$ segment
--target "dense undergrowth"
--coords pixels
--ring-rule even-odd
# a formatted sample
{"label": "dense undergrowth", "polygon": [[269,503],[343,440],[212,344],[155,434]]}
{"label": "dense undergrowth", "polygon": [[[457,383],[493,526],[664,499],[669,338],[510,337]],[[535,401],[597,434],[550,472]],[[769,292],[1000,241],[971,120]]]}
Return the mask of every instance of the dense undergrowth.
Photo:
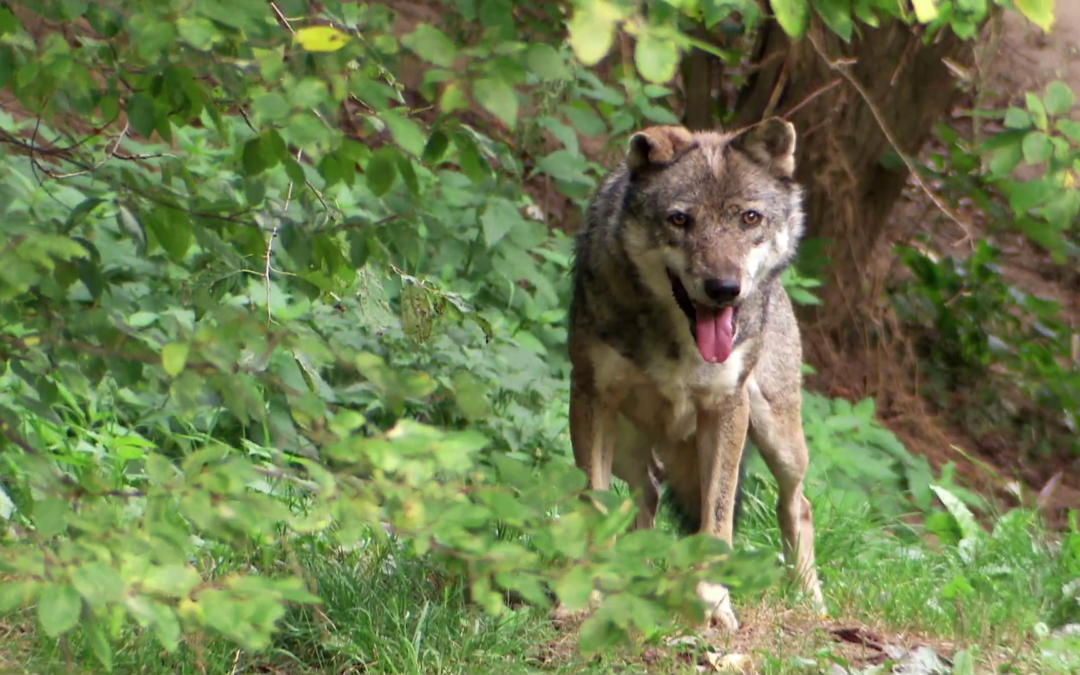
{"label": "dense undergrowth", "polygon": [[[579,209],[604,168],[581,148],[582,137],[605,136],[616,154],[627,132],[643,124],[672,123],[675,8],[662,4],[638,35],[634,57],[610,83],[592,69],[616,20],[640,18],[622,6],[590,1],[575,10],[565,45],[558,8],[543,10],[552,33],[523,40],[509,2],[447,4],[448,26],[420,24],[398,40],[386,6],[329,2],[315,23],[305,2],[195,2],[186,8],[120,1],[0,5],[0,85],[9,103],[0,113],[0,443],[0,515],[4,522],[0,567],[0,668],[30,671],[203,672],[495,672],[637,667],[654,646],[650,668],[692,671],[699,655],[683,656],[665,641],[702,610],[691,591],[699,577],[728,582],[741,606],[786,609],[800,604],[781,587],[769,480],[756,469],[750,509],[733,553],[708,537],[676,539],[668,528],[609,539],[633,520],[631,502],[622,494],[580,496],[585,482],[569,459],[565,341],[570,239],[551,224],[533,187],[541,179]],[[850,402],[805,392],[804,420],[813,458],[807,487],[819,522],[818,555],[829,601],[838,617],[970,642],[965,658],[1052,668],[1064,649],[1032,650],[1033,639],[1060,640],[1049,631],[1079,619],[1080,532],[1049,533],[1029,510],[994,515],[987,533],[966,510],[992,507],[910,452],[874,418],[873,400]],[[936,319],[941,364],[959,355],[983,369],[995,362],[987,314],[941,312],[948,299],[933,283],[950,264],[910,258],[924,272],[911,317]],[[1063,122],[1062,91],[1044,96],[1046,118],[1013,116],[991,150],[1038,160],[1033,133],[1046,133],[1054,160],[1040,179],[1059,187],[1078,171],[1075,130]],[[1035,341],[1020,332],[1007,338],[1034,345],[1011,371],[1026,379],[1057,372],[1037,403],[1068,417],[1077,384],[1062,362],[1062,334]],[[563,636],[546,620],[546,586],[573,607],[601,587],[606,600],[577,636]],[[759,649],[762,672],[805,672],[842,659],[823,638],[798,654]],[[1080,206],[1056,193],[1009,207],[1055,227]],[[405,90],[394,76],[408,53],[427,63],[418,91]],[[793,270],[784,280],[797,302],[815,302],[813,280]],[[1000,159],[985,189],[1008,194],[1011,165]],[[738,8],[751,18],[747,3],[712,3],[703,9],[713,25]],[[1041,242],[1070,254],[1071,230],[1059,226],[1060,239]],[[532,603],[507,609],[505,589]],[[852,30],[834,14],[829,27]]]}

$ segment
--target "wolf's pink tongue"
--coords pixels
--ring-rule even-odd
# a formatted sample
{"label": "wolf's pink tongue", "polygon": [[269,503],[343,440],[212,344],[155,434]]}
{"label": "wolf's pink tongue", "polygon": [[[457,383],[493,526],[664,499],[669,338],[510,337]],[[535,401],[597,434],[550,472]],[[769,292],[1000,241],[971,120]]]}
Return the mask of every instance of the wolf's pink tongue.
{"label": "wolf's pink tongue", "polygon": [[727,307],[720,310],[695,304],[696,320],[696,336],[698,349],[703,359],[709,363],[722,363],[726,361],[732,350],[734,333],[733,318],[733,308]]}

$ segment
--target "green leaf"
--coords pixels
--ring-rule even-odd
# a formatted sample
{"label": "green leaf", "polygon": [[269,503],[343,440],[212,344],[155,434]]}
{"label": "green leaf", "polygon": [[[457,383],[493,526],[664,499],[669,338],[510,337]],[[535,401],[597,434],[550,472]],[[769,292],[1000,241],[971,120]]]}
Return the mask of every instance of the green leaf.
{"label": "green leaf", "polygon": [[515,90],[505,81],[499,78],[492,78],[488,77],[477,80],[473,86],[473,95],[487,111],[493,114],[511,129],[515,129],[518,113],[518,100]]}
{"label": "green leaf", "polygon": [[942,588],[940,595],[943,599],[951,600],[974,593],[974,589],[967,577],[961,572],[957,572]]}
{"label": "green leaf", "polygon": [[404,154],[398,153],[396,157],[398,171],[411,195],[417,198],[420,194],[420,187],[418,177],[414,167],[413,160]]}
{"label": "green leaf", "polygon": [[1001,178],[1009,175],[1019,163],[1023,157],[1022,142],[1014,142],[997,149],[993,151],[988,167],[992,175],[996,177]]}
{"label": "green leaf", "polygon": [[1056,130],[1074,142],[1080,144],[1080,123],[1072,120],[1063,118],[1056,120],[1055,125]]}
{"label": "green leaf", "polygon": [[854,24],[852,16],[851,0],[813,0],[814,7],[825,23],[846,42],[850,42]]}
{"label": "green leaf", "polygon": [[591,594],[595,586],[592,571],[587,565],[578,564],[571,567],[555,584],[555,590],[559,599],[569,611],[575,611],[585,608],[589,603]]}
{"label": "green leaf", "polygon": [[120,230],[129,236],[135,242],[137,251],[141,254],[145,253],[146,243],[146,234],[142,222],[136,217],[132,211],[122,204],[118,204],[116,220]]}
{"label": "green leaf", "polygon": [[1025,162],[1030,165],[1040,164],[1049,158],[1053,148],[1049,136],[1045,133],[1041,131],[1033,131],[1024,136],[1022,147]]}
{"label": "green leaf", "polygon": [[71,504],[67,500],[50,497],[34,503],[33,513],[35,526],[39,535],[44,538],[52,537],[67,530],[67,519],[71,511]]}
{"label": "green leaf", "polygon": [[436,164],[440,162],[444,156],[449,146],[449,138],[446,133],[437,129],[431,133],[426,143],[423,151],[421,155],[421,161],[427,164]]}
{"label": "green leaf", "polygon": [[414,120],[401,115],[395,111],[389,110],[382,113],[381,119],[386,125],[395,143],[405,151],[417,157],[422,155],[426,142],[425,134]]}
{"label": "green leaf", "polygon": [[1047,85],[1044,100],[1046,112],[1051,115],[1062,115],[1070,111],[1075,102],[1075,97],[1073,92],[1069,86],[1065,83],[1060,81],[1053,81]]}
{"label": "green leaf", "polygon": [[287,119],[293,110],[293,106],[281,92],[272,91],[260,95],[254,98],[251,104],[252,114],[256,124],[273,123]]}
{"label": "green leaf", "polygon": [[517,207],[507,200],[499,197],[489,199],[484,211],[480,218],[484,237],[489,248],[494,247],[509,232],[517,225],[521,223],[523,219]]}
{"label": "green leaf", "polygon": [[984,536],[984,532],[969,509],[953,494],[942,486],[936,485],[930,485],[931,489],[943,504],[956,523],[963,539],[978,540]]}
{"label": "green leaf", "polygon": [[211,21],[201,17],[180,16],[176,21],[176,25],[180,38],[194,48],[200,50],[209,50],[220,37],[220,34]]}
{"label": "green leaf", "polygon": [[64,582],[45,586],[38,603],[38,618],[45,633],[50,637],[55,638],[69,631],[77,625],[80,619],[82,602],[80,596],[73,586]]}
{"label": "green leaf", "polygon": [[609,613],[597,612],[583,623],[579,631],[578,639],[581,652],[586,655],[596,654],[612,647],[622,642],[628,637],[626,631],[610,618]]}
{"label": "green leaf", "polygon": [[938,18],[937,0],[912,0],[917,20],[924,24],[929,23]]}
{"label": "green leaf", "polygon": [[1009,206],[1016,214],[1021,214],[1044,203],[1049,197],[1055,193],[1058,189],[1051,181],[1036,179],[1020,182],[1012,185],[1008,191]]}
{"label": "green leaf", "polygon": [[262,136],[250,139],[243,145],[241,157],[243,170],[245,175],[251,177],[257,176],[271,166],[263,141]]}
{"label": "green leaf", "polygon": [[875,411],[874,399],[871,396],[855,404],[852,409],[852,413],[863,420],[868,422],[872,421]]}
{"label": "green leaf", "polygon": [[1028,111],[1036,128],[1045,131],[1047,128],[1047,112],[1041,99],[1036,95],[1032,93],[1027,93],[1025,97]]}
{"label": "green leaf", "polygon": [[420,24],[413,32],[401,37],[401,43],[423,59],[438,66],[445,68],[453,68],[458,57],[455,45],[443,32],[436,28],[427,24]]}
{"label": "green leaf", "polygon": [[976,671],[976,661],[974,656],[969,649],[962,649],[953,655],[953,659],[952,675],[975,675]]}
{"label": "green leaf", "polygon": [[154,629],[154,635],[158,636],[158,641],[167,652],[175,652],[180,643],[180,621],[177,617],[174,609],[162,603],[151,603],[149,607]]}
{"label": "green leaf", "polygon": [[160,54],[165,53],[176,40],[177,34],[176,28],[172,23],[165,21],[157,21],[151,23],[139,33],[137,50],[140,57],[148,60],[157,58]]}
{"label": "green leaf", "polygon": [[467,109],[469,106],[469,101],[462,88],[457,82],[450,82],[444,89],[439,99],[439,108],[444,113],[449,113],[456,110]]}
{"label": "green leaf", "polygon": [[1053,195],[1048,200],[1045,206],[1046,217],[1050,224],[1060,230],[1066,230],[1074,221],[1080,213],[1080,190],[1073,188],[1056,189]]}
{"label": "green leaf", "polygon": [[1017,129],[1021,130],[1030,128],[1032,125],[1032,120],[1030,114],[1026,111],[1020,108],[1014,107],[1010,107],[1006,112],[1004,120],[1004,127],[1011,129]]}
{"label": "green leaf", "polygon": [[1016,6],[1027,19],[1041,28],[1044,32],[1049,33],[1054,22],[1054,16],[1055,0],[1016,0]]}
{"label": "green leaf", "polygon": [[179,209],[167,207],[159,207],[148,214],[147,223],[151,232],[165,251],[174,261],[179,262],[184,259],[193,241],[194,236],[191,224],[187,214]]}
{"label": "green leaf", "polygon": [[594,66],[610,51],[614,38],[615,23],[620,17],[619,12],[612,4],[603,0],[590,0],[592,1],[577,5],[567,27],[568,27],[571,47],[579,60],[586,66]]}
{"label": "green leaf", "polygon": [[20,28],[20,23],[13,13],[6,7],[0,7],[0,36],[7,34],[16,32]]}
{"label": "green leaf", "polygon": [[153,100],[142,94],[134,94],[128,100],[126,111],[131,128],[142,138],[149,139],[157,125],[157,110]]}
{"label": "green leaf", "polygon": [[400,153],[393,148],[384,146],[375,151],[369,158],[364,169],[364,173],[368,187],[375,196],[380,197],[386,194],[392,186],[396,175],[396,156]]}
{"label": "green leaf", "polygon": [[592,181],[584,171],[588,166],[587,162],[582,155],[573,153],[565,149],[559,149],[541,158],[537,163],[537,168],[541,171],[550,175],[558,180],[574,183],[580,183],[591,186]]}
{"label": "green leaf", "polygon": [[283,161],[283,165],[287,176],[294,185],[301,185],[305,183],[307,178],[303,168],[297,161],[290,157],[286,157]]}
{"label": "green leaf", "polygon": [[0,615],[5,614],[19,608],[30,606],[38,596],[44,585],[43,582],[23,580],[6,580],[0,587]]}
{"label": "green leaf", "polygon": [[157,594],[162,594],[174,597],[184,597],[202,580],[194,568],[188,565],[174,563],[154,567],[143,579],[143,586],[146,591]]}
{"label": "green leaf", "polygon": [[189,347],[186,343],[176,342],[165,345],[161,352],[162,364],[164,369],[170,376],[175,377],[179,375],[185,369],[189,351]]}
{"label": "green leaf", "polygon": [[565,61],[554,47],[547,44],[535,43],[527,49],[525,57],[529,70],[542,79],[553,80],[566,80],[571,78],[571,73]]}
{"label": "green leaf", "polygon": [[95,656],[102,665],[106,672],[112,673],[113,669],[113,650],[100,620],[93,620],[84,624],[82,628],[84,634],[88,641]]}
{"label": "green leaf", "polygon": [[785,33],[796,40],[801,39],[805,34],[809,22],[810,8],[807,0],[769,0],[769,4],[779,24]]}
{"label": "green leaf", "polygon": [[638,36],[635,48],[635,62],[639,71],[646,80],[657,83],[666,83],[674,77],[679,61],[679,52],[675,41],[669,37],[658,35],[653,29]]}
{"label": "green leaf", "polygon": [[429,294],[416,284],[410,283],[401,288],[400,301],[401,308],[400,315],[402,328],[406,335],[418,342],[425,342],[431,334],[432,328],[432,309]]}
{"label": "green leaf", "polygon": [[100,561],[91,561],[73,568],[71,572],[71,583],[82,597],[93,607],[106,603],[119,602],[122,598],[124,587],[124,583],[117,572],[107,563]]}

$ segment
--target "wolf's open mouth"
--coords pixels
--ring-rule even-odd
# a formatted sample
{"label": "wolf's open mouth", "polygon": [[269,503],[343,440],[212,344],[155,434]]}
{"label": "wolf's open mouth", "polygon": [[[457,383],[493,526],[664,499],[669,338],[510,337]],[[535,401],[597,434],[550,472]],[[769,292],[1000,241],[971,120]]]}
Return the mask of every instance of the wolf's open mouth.
{"label": "wolf's open mouth", "polygon": [[708,306],[693,302],[679,277],[669,269],[667,273],[676,302],[688,319],[691,333],[694,338],[703,359],[710,363],[725,363],[732,350],[736,328],[737,308],[733,306],[721,307]]}

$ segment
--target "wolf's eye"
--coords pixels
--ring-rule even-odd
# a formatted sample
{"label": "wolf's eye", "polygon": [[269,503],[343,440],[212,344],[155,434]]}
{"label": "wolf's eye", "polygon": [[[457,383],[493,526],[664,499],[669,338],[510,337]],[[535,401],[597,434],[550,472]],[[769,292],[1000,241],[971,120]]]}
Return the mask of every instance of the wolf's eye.
{"label": "wolf's eye", "polygon": [[668,217],[668,222],[677,227],[683,228],[688,226],[690,222],[690,218],[688,214],[681,212],[673,212]]}
{"label": "wolf's eye", "polygon": [[750,226],[754,226],[760,223],[762,219],[762,215],[758,212],[753,210],[748,210],[742,213],[742,220],[745,225]]}

